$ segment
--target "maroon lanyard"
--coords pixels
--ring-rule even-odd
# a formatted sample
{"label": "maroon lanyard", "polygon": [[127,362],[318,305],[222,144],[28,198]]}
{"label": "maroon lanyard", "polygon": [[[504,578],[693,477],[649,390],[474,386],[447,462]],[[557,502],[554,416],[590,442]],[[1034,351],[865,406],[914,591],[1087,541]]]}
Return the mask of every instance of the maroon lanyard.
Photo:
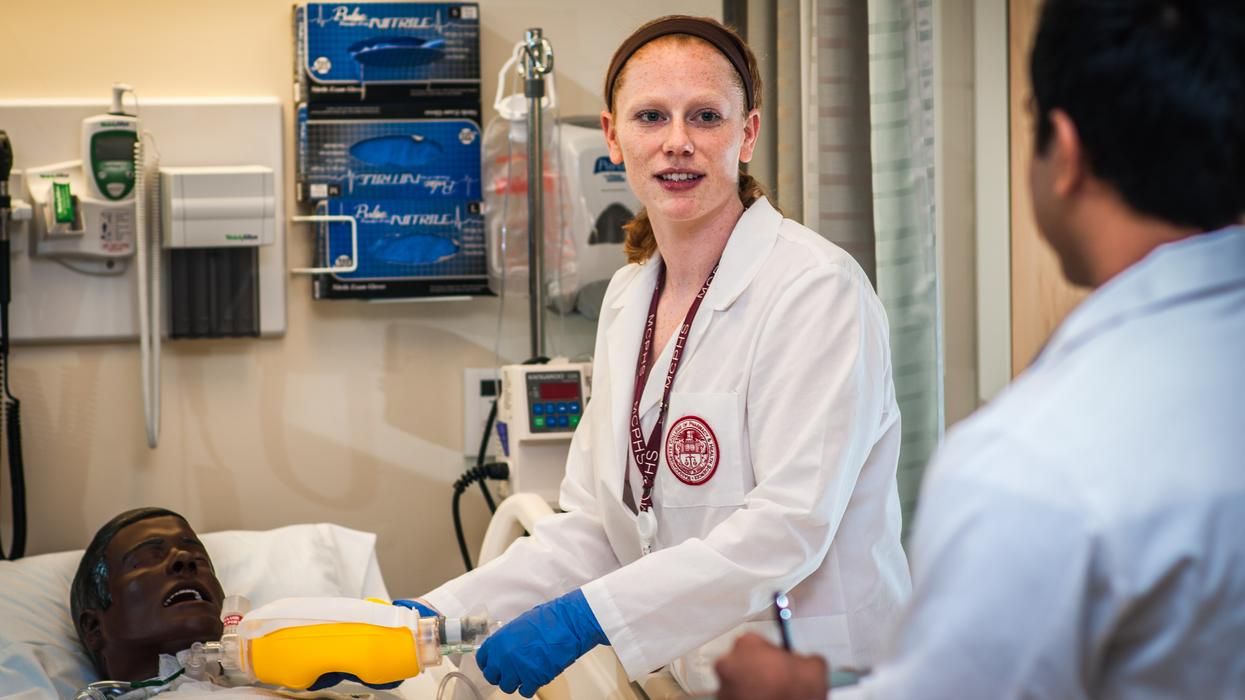
{"label": "maroon lanyard", "polygon": [[653,294],[637,363],[636,378],[630,424],[630,442],[632,455],[641,473],[643,485],[639,511],[647,511],[652,509],[652,494],[659,462],[660,446],[672,385],[682,357],[682,353],[695,316],[716,274],[717,263],[709,274],[699,292],[691,304],[679,331],[666,378],[656,423],[648,439],[644,439],[640,418],[639,409],[643,391],[649,372],[649,359],[654,337],[658,304],[664,285],[666,269],[663,262]]}

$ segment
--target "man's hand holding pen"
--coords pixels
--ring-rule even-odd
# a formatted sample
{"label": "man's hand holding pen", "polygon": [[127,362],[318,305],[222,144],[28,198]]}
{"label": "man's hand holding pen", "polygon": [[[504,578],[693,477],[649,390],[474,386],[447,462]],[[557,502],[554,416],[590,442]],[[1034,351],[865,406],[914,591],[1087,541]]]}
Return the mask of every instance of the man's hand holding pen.
{"label": "man's hand holding pen", "polygon": [[742,636],[736,641],[731,651],[716,662],[715,669],[722,684],[716,700],[826,700],[828,691],[828,668],[825,660],[819,656],[804,656],[787,652],[758,635],[749,633]]}

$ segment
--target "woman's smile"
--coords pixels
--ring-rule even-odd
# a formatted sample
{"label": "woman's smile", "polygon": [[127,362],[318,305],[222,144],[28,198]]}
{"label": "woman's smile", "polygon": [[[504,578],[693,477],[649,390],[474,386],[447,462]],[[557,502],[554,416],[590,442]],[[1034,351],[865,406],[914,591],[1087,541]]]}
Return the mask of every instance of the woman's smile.
{"label": "woman's smile", "polygon": [[705,174],[693,170],[669,168],[654,176],[666,192],[684,192],[692,190],[702,182]]}

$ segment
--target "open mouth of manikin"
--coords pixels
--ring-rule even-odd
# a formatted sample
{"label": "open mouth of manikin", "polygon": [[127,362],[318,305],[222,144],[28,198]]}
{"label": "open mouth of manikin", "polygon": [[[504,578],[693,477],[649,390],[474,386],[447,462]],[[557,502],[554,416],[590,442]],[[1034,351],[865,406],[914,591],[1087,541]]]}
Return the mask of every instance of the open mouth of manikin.
{"label": "open mouth of manikin", "polygon": [[193,587],[184,587],[175,590],[167,596],[163,602],[163,606],[168,607],[184,603],[208,601],[209,597],[200,589]]}

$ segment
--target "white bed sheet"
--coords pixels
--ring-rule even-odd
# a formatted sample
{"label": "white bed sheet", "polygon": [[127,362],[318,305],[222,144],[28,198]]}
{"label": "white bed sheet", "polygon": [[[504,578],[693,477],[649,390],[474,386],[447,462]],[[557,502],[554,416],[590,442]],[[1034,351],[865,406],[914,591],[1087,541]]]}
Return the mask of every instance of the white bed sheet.
{"label": "white bed sheet", "polygon": [[[246,595],[256,606],[286,596],[339,596],[388,598],[375,555],[375,535],[330,524],[304,524],[257,532],[231,531],[202,535],[225,593]],[[69,588],[82,553],[78,551],[34,556],[13,562],[0,560],[0,697],[22,699],[69,697],[96,678],[69,618]]]}

